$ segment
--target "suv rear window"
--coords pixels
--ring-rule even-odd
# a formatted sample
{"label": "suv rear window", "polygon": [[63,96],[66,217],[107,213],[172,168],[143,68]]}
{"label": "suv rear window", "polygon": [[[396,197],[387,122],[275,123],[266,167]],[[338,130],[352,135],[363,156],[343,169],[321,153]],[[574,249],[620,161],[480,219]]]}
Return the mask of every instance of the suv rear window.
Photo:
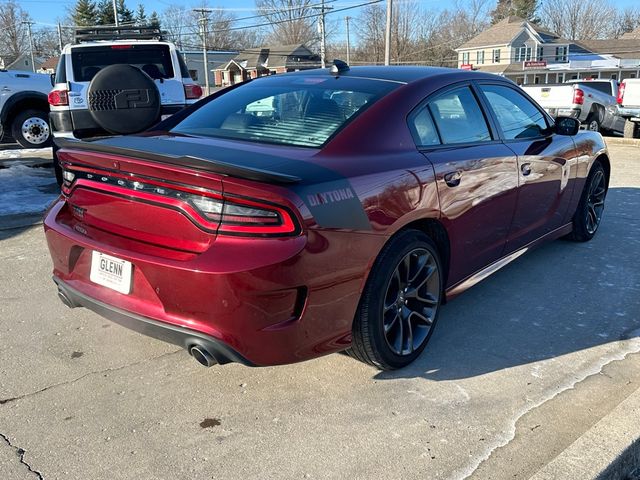
{"label": "suv rear window", "polygon": [[340,129],[377,100],[399,86],[398,83],[345,77],[336,78],[328,74],[324,76],[291,76],[263,78],[243,85],[213,99],[192,113],[173,128],[171,132],[194,135],[234,139],[257,142],[309,147],[320,147]]}
{"label": "suv rear window", "polygon": [[163,79],[172,78],[174,75],[169,46],[165,45],[133,45],[118,44],[102,46],[79,47],[72,50],[71,55],[74,76],[74,80],[78,82],[90,82],[97,72],[108,66],[116,64],[128,64],[139,68],[154,79]]}

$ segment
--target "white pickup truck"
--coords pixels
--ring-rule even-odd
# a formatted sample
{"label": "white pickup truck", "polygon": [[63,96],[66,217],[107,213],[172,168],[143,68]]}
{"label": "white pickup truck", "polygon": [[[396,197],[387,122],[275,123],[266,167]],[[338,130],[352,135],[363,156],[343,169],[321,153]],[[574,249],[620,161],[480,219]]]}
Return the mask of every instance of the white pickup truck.
{"label": "white pickup truck", "polygon": [[640,138],[640,79],[628,79],[622,81],[619,90],[617,99],[619,115],[625,119],[624,136],[628,138]]}
{"label": "white pickup truck", "polygon": [[14,71],[0,70],[0,138],[10,136],[24,148],[42,148],[51,145],[51,133],[49,125],[49,105],[47,99],[47,95],[52,88],[50,75],[40,74],[24,71]]}
{"label": "white pickup truck", "polygon": [[623,133],[625,121],[618,113],[618,109],[616,101],[618,93],[618,83],[614,80],[571,80],[562,84],[546,84],[524,85],[522,88],[553,117],[560,116],[568,116],[578,119],[588,130]]}

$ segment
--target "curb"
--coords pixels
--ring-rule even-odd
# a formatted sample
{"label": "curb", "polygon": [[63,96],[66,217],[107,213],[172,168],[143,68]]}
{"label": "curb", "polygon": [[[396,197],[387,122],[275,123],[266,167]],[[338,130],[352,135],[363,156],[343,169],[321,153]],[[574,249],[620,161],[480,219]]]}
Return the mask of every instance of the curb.
{"label": "curb", "polygon": [[626,480],[632,478],[632,472],[640,467],[640,389],[638,389],[587,431],[572,444],[530,478],[530,480],[552,480],[572,478],[600,480]]}
{"label": "curb", "polygon": [[640,146],[640,139],[623,138],[611,137],[604,137],[605,143],[608,145],[623,145]]}

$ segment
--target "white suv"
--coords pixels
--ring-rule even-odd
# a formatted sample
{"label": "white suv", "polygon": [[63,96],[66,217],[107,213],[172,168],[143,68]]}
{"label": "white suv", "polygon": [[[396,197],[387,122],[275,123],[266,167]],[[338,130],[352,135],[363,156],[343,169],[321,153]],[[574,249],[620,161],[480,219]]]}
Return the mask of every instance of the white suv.
{"label": "white suv", "polygon": [[78,138],[137,133],[146,130],[164,118],[197,101],[202,95],[202,88],[191,79],[187,68],[175,45],[162,39],[159,29],[144,27],[93,27],[89,29],[76,29],[75,43],[64,47],[53,78],[53,90],[49,93],[50,117],[53,137]]}

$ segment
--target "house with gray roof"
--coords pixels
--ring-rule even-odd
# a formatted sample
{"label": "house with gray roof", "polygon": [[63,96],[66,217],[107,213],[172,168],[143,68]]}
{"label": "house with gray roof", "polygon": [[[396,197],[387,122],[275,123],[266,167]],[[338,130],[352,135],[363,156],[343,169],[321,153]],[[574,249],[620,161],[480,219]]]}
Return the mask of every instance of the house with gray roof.
{"label": "house with gray roof", "polygon": [[294,71],[317,68],[321,67],[320,57],[303,45],[277,45],[249,49],[241,51],[224,65],[214,70],[215,86],[226,86],[241,82],[251,78]]}
{"label": "house with gray roof", "polygon": [[507,77],[519,84],[536,83],[560,83],[570,79],[589,78],[623,79],[640,77],[640,30],[636,39],[634,31],[618,39],[595,40],[578,42],[565,39],[531,22],[516,16],[509,16],[487,29],[457,48],[459,68],[485,71]]}

